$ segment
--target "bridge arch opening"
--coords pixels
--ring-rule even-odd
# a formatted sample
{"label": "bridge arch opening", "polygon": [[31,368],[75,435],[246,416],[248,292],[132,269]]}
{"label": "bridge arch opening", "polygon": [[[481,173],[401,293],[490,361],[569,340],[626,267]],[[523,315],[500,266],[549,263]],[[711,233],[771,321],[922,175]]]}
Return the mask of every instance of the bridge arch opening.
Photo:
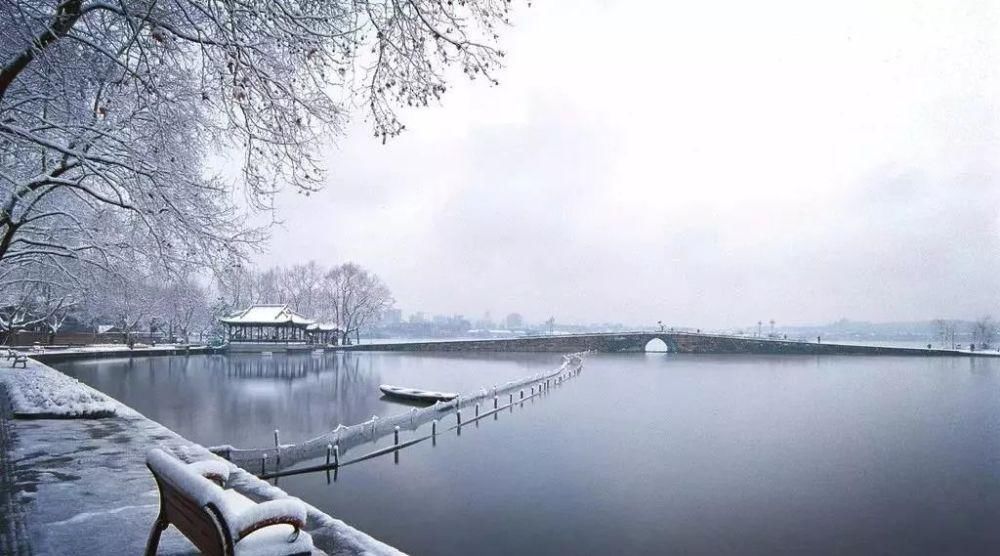
{"label": "bridge arch opening", "polygon": [[646,343],[644,347],[644,352],[649,353],[665,353],[669,352],[668,346],[662,339],[658,338],[653,338]]}

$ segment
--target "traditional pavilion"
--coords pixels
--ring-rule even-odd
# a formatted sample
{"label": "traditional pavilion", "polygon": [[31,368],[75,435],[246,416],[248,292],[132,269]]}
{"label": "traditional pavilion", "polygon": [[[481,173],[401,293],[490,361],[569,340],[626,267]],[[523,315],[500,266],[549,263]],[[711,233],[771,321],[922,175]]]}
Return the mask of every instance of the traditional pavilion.
{"label": "traditional pavilion", "polygon": [[226,336],[231,350],[242,351],[281,351],[298,348],[302,349],[318,345],[327,345],[332,337],[335,343],[340,328],[330,324],[319,324],[292,310],[286,304],[272,304],[270,305],[254,305],[243,311],[219,320],[226,327]]}
{"label": "traditional pavilion", "polygon": [[337,345],[341,332],[341,328],[335,323],[315,323],[306,328],[312,342],[321,345]]}

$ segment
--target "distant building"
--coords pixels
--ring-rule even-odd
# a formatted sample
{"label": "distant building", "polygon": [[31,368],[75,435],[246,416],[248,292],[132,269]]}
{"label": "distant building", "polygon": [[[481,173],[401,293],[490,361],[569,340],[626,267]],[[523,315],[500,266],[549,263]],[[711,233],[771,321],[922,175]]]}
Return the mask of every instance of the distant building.
{"label": "distant building", "polygon": [[483,317],[473,323],[476,329],[488,330],[489,329],[495,328],[496,324],[492,320],[490,311],[486,311],[483,316]]}
{"label": "distant building", "polygon": [[400,324],[402,321],[402,311],[399,309],[387,309],[383,314],[381,324],[384,325],[391,326]]}

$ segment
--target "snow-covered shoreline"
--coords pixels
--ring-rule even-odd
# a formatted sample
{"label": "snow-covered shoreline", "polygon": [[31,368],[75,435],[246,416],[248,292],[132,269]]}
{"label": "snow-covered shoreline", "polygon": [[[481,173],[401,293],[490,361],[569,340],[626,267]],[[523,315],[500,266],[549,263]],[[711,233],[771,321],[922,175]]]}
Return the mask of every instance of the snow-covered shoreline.
{"label": "snow-covered shoreline", "polygon": [[120,404],[116,404],[111,398],[79,381],[30,359],[25,369],[4,368],[0,369],[0,381],[5,387],[12,406],[14,415],[19,418],[93,418],[114,416]]}
{"label": "snow-covered shoreline", "polygon": [[180,345],[166,344],[154,346],[137,346],[133,348],[120,344],[94,344],[82,346],[70,346],[52,349],[48,348],[23,350],[22,353],[43,363],[50,363],[70,360],[157,356],[219,353],[221,349],[200,345]]}
{"label": "snow-covered shoreline", "polygon": [[[157,446],[188,462],[213,459],[231,467],[229,487],[256,501],[286,498],[288,494],[212,453],[117,400],[30,358],[26,369],[0,368],[0,389],[6,392],[15,413],[37,419],[7,421],[17,440],[5,457],[11,459],[23,476],[16,479],[23,496],[32,503],[21,512],[32,514],[22,522],[26,524],[34,553],[75,554],[87,551],[79,543],[104,542],[91,548],[99,553],[140,553],[156,513],[156,486],[144,462],[144,453]],[[318,548],[332,555],[400,555],[400,552],[308,504],[307,528]],[[125,518],[136,526],[95,540],[92,529],[102,523],[114,528]],[[186,541],[176,534],[169,542],[183,552]],[[104,419],[86,418],[99,412]],[[50,415],[66,420],[49,420]],[[64,539],[77,539],[66,545]],[[67,484],[65,476],[74,477]]]}

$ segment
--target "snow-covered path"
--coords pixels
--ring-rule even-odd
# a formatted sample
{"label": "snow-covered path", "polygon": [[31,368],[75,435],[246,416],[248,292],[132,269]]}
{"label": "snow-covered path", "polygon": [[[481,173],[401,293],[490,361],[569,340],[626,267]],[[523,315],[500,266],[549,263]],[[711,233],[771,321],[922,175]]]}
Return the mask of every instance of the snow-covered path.
{"label": "snow-covered path", "polygon": [[112,399],[75,379],[51,369],[30,359],[25,369],[0,368],[0,384],[4,385],[12,406],[13,413],[20,418],[73,418],[113,416],[116,412],[118,404]]}
{"label": "snow-covered path", "polygon": [[[189,441],[121,403],[42,364],[29,360],[28,369],[11,369],[0,361],[0,389],[10,393],[13,409],[5,402],[0,420],[0,469],[4,476],[0,484],[0,552],[7,554],[141,554],[159,505],[155,484],[145,464],[146,451],[159,446],[188,461],[218,458],[199,445]],[[395,555],[401,553],[310,506],[307,528],[318,547],[332,555]],[[234,466],[228,486],[257,501],[288,496],[284,492]],[[186,554],[194,552],[194,547],[172,527],[163,533],[159,554]],[[26,412],[43,407],[47,413],[58,413],[63,406],[74,408],[60,418],[13,419],[11,411]],[[66,418],[92,407],[115,410],[113,416],[98,419]]]}

